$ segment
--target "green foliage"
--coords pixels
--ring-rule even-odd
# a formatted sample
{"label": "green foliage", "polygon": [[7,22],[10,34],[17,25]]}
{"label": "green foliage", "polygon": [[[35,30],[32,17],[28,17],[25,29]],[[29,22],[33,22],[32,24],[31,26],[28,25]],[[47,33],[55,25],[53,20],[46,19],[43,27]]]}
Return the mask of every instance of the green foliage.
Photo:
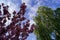
{"label": "green foliage", "polygon": [[56,13],[55,17],[55,21],[54,25],[55,25],[56,37],[57,40],[60,40],[60,8],[57,8],[55,11],[55,15]]}
{"label": "green foliage", "polygon": [[51,40],[50,34],[54,31],[55,31],[56,35],[56,40],[59,40],[60,36],[60,20],[59,22],[60,18],[60,8],[55,9],[57,10],[52,10],[52,9],[44,6],[40,6],[42,7],[39,7],[37,13],[39,14],[34,18],[34,22],[35,21],[37,26],[35,32],[35,33],[37,36],[37,40]]}

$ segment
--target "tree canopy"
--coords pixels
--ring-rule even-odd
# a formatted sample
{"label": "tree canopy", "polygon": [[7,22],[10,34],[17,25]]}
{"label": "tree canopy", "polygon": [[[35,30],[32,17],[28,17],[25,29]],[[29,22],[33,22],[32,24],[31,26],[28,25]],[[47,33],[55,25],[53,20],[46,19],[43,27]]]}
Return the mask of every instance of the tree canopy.
{"label": "tree canopy", "polygon": [[34,18],[34,22],[35,21],[37,26],[35,32],[35,33],[37,36],[37,40],[52,40],[51,35],[52,32],[54,32],[56,36],[56,40],[59,40],[60,36],[60,20],[59,22],[60,18],[60,8],[55,9],[57,10],[52,10],[51,8],[44,6],[40,6],[38,9],[37,13],[39,14]]}
{"label": "tree canopy", "polygon": [[[34,24],[33,24],[30,26],[30,23],[29,22],[30,22],[30,20],[24,17],[24,15],[26,11],[25,10],[26,9],[26,6],[25,3],[21,4],[19,12],[17,14],[15,10],[13,10],[14,12],[12,13],[13,14],[13,17],[11,18],[11,13],[9,13],[8,8],[10,7],[7,5],[7,6],[4,6],[4,3],[3,3],[0,5],[0,40],[26,40],[27,37],[29,36],[29,34],[33,32],[34,29]],[[7,24],[7,26],[6,26],[7,19],[11,21],[11,23],[9,25]],[[22,22],[22,21],[27,20],[25,22]],[[1,10],[1,8],[3,8],[3,10]],[[2,11],[4,12],[2,13]],[[30,27],[30,30],[29,27]],[[8,18],[6,19],[6,18]]]}

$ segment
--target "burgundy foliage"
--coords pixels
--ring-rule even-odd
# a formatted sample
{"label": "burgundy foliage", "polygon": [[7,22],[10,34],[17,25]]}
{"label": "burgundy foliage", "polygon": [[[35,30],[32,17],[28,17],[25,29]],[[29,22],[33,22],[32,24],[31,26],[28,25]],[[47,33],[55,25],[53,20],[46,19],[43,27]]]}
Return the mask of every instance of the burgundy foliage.
{"label": "burgundy foliage", "polygon": [[[14,11],[12,14],[14,15],[12,19],[11,18],[10,19],[11,15],[8,10],[9,6],[8,5],[6,6],[5,7],[3,2],[1,6],[0,4],[0,40],[26,40],[26,39],[29,35],[29,33],[32,33],[34,29],[34,25],[33,23],[30,27],[30,22],[29,24],[30,20],[25,18],[24,16],[26,7],[25,3],[24,3],[20,6],[20,10],[17,14],[15,10]],[[8,18],[8,20],[12,20],[11,21],[10,25],[6,26],[5,23],[7,22],[6,18]],[[28,20],[26,22],[22,23],[22,21],[25,21],[23,20]],[[1,7],[3,7],[3,9],[1,12]],[[30,29],[28,28],[31,27]],[[3,14],[2,13],[3,10]],[[23,25],[23,29],[22,27]],[[2,17],[1,18],[1,16],[2,16]]]}

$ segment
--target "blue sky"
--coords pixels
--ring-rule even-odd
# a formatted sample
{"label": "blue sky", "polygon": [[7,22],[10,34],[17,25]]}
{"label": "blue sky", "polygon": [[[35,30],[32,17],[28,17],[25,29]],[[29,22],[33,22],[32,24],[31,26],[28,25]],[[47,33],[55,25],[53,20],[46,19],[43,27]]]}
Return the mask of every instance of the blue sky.
{"label": "blue sky", "polygon": [[[26,11],[27,9],[26,14],[26,16],[25,14],[26,18],[27,18],[31,20],[30,22],[31,24],[34,23],[36,23],[31,19],[34,19],[32,18],[36,16],[36,12],[39,6],[47,6],[53,9],[57,9],[55,8],[60,7],[60,0],[0,0],[0,4],[3,3],[4,3],[10,6],[9,11],[11,13],[14,11],[12,10],[16,10],[18,13],[19,9],[20,6],[18,5],[20,5],[24,2],[25,2],[27,6]],[[29,34],[31,35],[25,40],[36,40],[36,35],[33,33]],[[31,22],[32,22],[33,23],[31,23]]]}

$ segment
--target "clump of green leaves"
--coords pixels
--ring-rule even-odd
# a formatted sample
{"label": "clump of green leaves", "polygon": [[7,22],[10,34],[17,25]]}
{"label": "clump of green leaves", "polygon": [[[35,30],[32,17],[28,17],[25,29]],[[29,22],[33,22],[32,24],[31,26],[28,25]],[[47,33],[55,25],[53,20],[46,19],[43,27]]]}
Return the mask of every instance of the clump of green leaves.
{"label": "clump of green leaves", "polygon": [[51,8],[43,6],[41,6],[40,8],[39,6],[37,13],[39,14],[34,18],[34,22],[35,21],[37,26],[35,32],[35,33],[37,36],[37,40],[52,40],[51,37],[50,33],[51,34],[53,32],[55,32],[56,36],[56,40],[59,40],[60,36],[60,20],[59,22],[60,18],[60,8],[55,9],[57,10],[52,10]]}

